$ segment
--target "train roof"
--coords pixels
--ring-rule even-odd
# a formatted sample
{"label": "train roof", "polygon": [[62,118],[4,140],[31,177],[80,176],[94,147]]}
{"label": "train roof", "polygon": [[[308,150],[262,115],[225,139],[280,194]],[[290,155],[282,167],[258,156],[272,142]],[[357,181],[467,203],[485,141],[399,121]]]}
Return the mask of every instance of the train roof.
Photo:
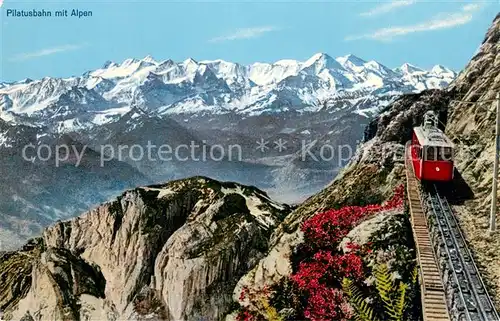
{"label": "train roof", "polygon": [[453,148],[455,146],[448,137],[440,130],[436,128],[425,128],[421,126],[413,128],[418,140],[420,143],[420,145],[431,146],[445,147],[449,147]]}

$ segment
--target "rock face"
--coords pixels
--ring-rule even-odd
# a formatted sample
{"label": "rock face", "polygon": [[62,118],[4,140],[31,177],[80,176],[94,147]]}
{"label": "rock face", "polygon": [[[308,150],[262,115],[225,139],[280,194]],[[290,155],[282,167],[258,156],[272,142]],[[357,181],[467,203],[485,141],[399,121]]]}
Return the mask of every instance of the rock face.
{"label": "rock face", "polygon": [[365,134],[365,140],[349,164],[329,186],[317,194],[309,198],[290,214],[276,230],[271,239],[272,247],[267,256],[260,261],[254,269],[241,279],[234,292],[234,298],[237,299],[243,287],[255,289],[261,289],[267,285],[276,283],[291,273],[292,269],[290,259],[296,246],[304,241],[300,226],[303,222],[314,214],[324,210],[349,205],[361,205],[381,202],[391,196],[396,186],[402,183],[404,178],[404,143],[411,139],[411,131],[413,127],[420,124],[426,111],[434,110],[446,119],[446,107],[449,101],[446,95],[439,91],[432,90],[421,93],[405,96],[397,100],[369,125]]}
{"label": "rock face", "polygon": [[[288,207],[271,201],[266,194],[255,188],[231,183],[222,183],[202,177],[172,182],[168,184],[144,187],[126,192],[116,200],[105,204],[73,220],[58,223],[44,231],[43,236],[28,243],[21,251],[0,253],[0,307],[6,320],[117,320],[121,319],[150,320],[221,320],[230,312],[243,287],[258,289],[277,282],[292,273],[290,259],[296,245],[303,241],[300,224],[322,209],[379,202],[387,198],[404,177],[403,144],[410,139],[411,128],[421,123],[423,115],[429,110],[438,111],[443,127],[458,146],[456,166],[475,194],[475,199],[455,208],[488,284],[494,290],[500,279],[500,235],[485,237],[486,207],[493,149],[494,112],[486,110],[500,86],[499,58],[500,20],[498,15],[479,51],[455,82],[446,90],[430,90],[401,97],[385,109],[366,129],[364,141],[347,167],[326,189],[308,199],[291,213]],[[374,234],[390,219],[395,224],[404,219],[403,215],[391,215],[380,216],[357,227],[348,237],[361,243]],[[460,100],[479,103],[459,103]]]}
{"label": "rock face", "polygon": [[[289,215],[272,235],[272,246],[268,256],[262,259],[254,269],[241,279],[234,293],[235,301],[243,286],[259,289],[268,284],[272,284],[292,273],[289,261],[295,246],[302,242],[301,223],[314,214],[322,210],[341,206],[380,202],[388,197],[395,187],[403,181],[405,175],[403,162],[404,144],[411,139],[412,128],[422,123],[424,114],[429,110],[434,110],[439,115],[440,125],[458,146],[456,165],[466,181],[476,194],[475,200],[465,204],[464,210],[459,206],[454,208],[461,217],[461,221],[475,252],[476,259],[483,268],[482,273],[491,289],[500,288],[500,235],[486,238],[487,214],[488,193],[492,179],[491,174],[494,151],[494,134],[495,116],[492,101],[500,88],[500,66],[499,61],[500,13],[488,31],[484,41],[478,52],[454,82],[445,90],[429,90],[403,96],[388,106],[366,127],[363,142],[350,162],[328,187],[308,199]],[[488,102],[472,104],[456,102],[458,100],[477,102],[484,101]],[[469,213],[481,213],[476,216]]]}
{"label": "rock face", "polygon": [[176,320],[220,320],[230,309],[233,290],[237,280],[263,257],[268,248],[268,240],[272,231],[289,212],[288,207],[271,201],[265,193],[253,187],[215,181],[204,177],[197,177],[166,184],[139,188],[125,192],[120,197],[70,221],[60,222],[45,230],[42,237],[29,243],[20,251],[3,253],[0,265],[0,310],[4,311],[6,320],[18,320],[25,317],[35,320],[115,320],[121,319]]}
{"label": "rock face", "polygon": [[493,25],[489,30],[478,52],[451,86],[448,92],[454,98],[449,107],[449,124],[447,128],[447,133],[460,146],[456,160],[457,165],[476,193],[486,197],[486,193],[490,191],[492,179],[490,174],[493,162],[495,136],[495,97],[500,90],[500,13],[495,20]]}
{"label": "rock face", "polygon": [[462,177],[472,191],[473,198],[455,206],[455,210],[459,216],[461,225],[472,248],[483,277],[490,289],[490,293],[495,295],[497,307],[500,308],[500,235],[487,236],[487,231],[491,197],[491,188],[493,180],[493,164],[495,152],[495,97],[500,90],[500,13],[488,31],[482,44],[477,53],[472,59],[447,92],[454,99],[449,105],[449,119],[446,131],[449,137],[453,139],[457,147],[457,154],[455,160],[455,164]]}

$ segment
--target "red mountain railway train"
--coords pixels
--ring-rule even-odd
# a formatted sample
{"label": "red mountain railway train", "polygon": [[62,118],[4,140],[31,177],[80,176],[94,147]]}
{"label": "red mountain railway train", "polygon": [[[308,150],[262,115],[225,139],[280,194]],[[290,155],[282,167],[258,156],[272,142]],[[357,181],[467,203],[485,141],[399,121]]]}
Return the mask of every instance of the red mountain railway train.
{"label": "red mountain railway train", "polygon": [[438,127],[438,120],[436,114],[432,111],[425,113],[423,125],[413,129],[411,145],[411,159],[416,177],[421,181],[439,181],[444,182],[453,180],[454,170],[453,156],[454,154],[454,145],[451,141]]}

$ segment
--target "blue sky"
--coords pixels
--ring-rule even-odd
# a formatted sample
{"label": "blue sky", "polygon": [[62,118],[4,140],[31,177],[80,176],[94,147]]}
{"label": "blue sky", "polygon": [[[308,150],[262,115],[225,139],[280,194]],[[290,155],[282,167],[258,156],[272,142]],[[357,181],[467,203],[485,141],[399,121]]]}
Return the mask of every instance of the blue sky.
{"label": "blue sky", "polygon": [[[25,78],[68,77],[98,68],[107,60],[119,62],[131,57],[140,58],[150,55],[159,60],[170,59],[181,61],[191,57],[197,60],[222,59],[247,64],[258,61],[271,62],[281,59],[305,60],[317,52],[325,52],[334,57],[352,53],[367,60],[373,59],[393,68],[407,62],[426,68],[441,64],[457,70],[461,70],[482,42],[485,33],[500,8],[498,0],[486,1],[428,1],[408,0],[386,1],[203,1],[96,1],[40,1],[4,0],[1,10],[1,56],[0,81],[17,81]],[[46,10],[76,9],[92,11],[92,17],[80,18],[71,17],[23,18],[6,17],[7,9],[28,10],[42,8]]]}

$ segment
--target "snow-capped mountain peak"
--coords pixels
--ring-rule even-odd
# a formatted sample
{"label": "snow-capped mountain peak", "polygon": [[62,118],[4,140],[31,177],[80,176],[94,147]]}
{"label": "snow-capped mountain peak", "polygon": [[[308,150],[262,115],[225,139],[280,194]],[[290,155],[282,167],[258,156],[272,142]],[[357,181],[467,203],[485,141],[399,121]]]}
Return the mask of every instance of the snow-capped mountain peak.
{"label": "snow-capped mountain peak", "polygon": [[175,64],[176,63],[172,60],[170,58],[159,63],[158,66],[155,71],[157,73],[161,73],[168,70],[168,69],[172,68]]}
{"label": "snow-capped mountain peak", "polygon": [[308,69],[311,67],[314,67],[315,73],[318,74],[323,70],[326,69],[342,69],[342,65],[339,63],[334,59],[327,54],[325,53],[317,53],[310,58],[304,63],[302,68],[303,70]]}
{"label": "snow-capped mountain peak", "polygon": [[192,65],[196,65],[197,67],[198,63],[198,62],[192,58],[186,58],[188,59],[184,60],[182,64],[186,66]]}
{"label": "snow-capped mountain peak", "polygon": [[181,64],[187,74],[188,77],[193,77],[194,75],[197,71],[200,66],[198,63],[198,62],[191,58],[189,58],[184,61]]}
{"label": "snow-capped mountain peak", "polygon": [[125,67],[130,66],[132,65],[140,62],[140,60],[135,58],[130,58],[125,60],[124,60],[120,66]]}
{"label": "snow-capped mountain peak", "polygon": [[151,55],[147,55],[146,57],[141,60],[148,63],[158,64],[156,63],[158,63]]}
{"label": "snow-capped mountain peak", "polygon": [[[244,65],[219,59],[197,61],[191,58],[178,63],[171,60],[156,61],[151,55],[141,59],[129,58],[120,63],[107,62],[99,69],[87,72],[80,77],[64,78],[45,78],[33,81],[28,80],[10,84],[3,83],[0,87],[0,118],[12,120],[22,116],[34,117],[42,114],[48,118],[62,105],[67,111],[63,115],[76,115],[67,109],[74,105],[80,113],[86,109],[90,112],[105,113],[106,108],[122,111],[125,107],[136,106],[153,113],[221,113],[232,111],[244,114],[277,113],[287,110],[312,111],[324,106],[317,101],[330,101],[332,106],[338,101],[349,99],[348,104],[355,105],[363,98],[387,95],[392,96],[408,92],[415,92],[429,88],[442,88],[451,82],[457,74],[438,64],[429,71],[407,64],[393,70],[376,61],[366,61],[352,54],[334,58],[325,53],[317,53],[305,61],[284,59],[271,63],[257,63]],[[44,123],[43,119],[36,119],[36,123]]]}
{"label": "snow-capped mountain peak", "polygon": [[109,61],[109,60],[105,62],[101,68],[102,69],[106,69],[111,67],[116,66],[116,63],[112,61]]}
{"label": "snow-capped mountain peak", "polygon": [[432,72],[436,74],[454,74],[454,72],[448,68],[445,67],[441,65],[436,65],[431,69],[431,73]]}
{"label": "snow-capped mountain peak", "polygon": [[395,69],[394,71],[402,76],[402,78],[405,82],[414,87],[419,91],[430,88],[442,88],[448,85],[457,75],[455,72],[447,68],[438,65],[434,67],[428,71],[408,63],[404,63],[401,67]]}
{"label": "snow-capped mountain peak", "polygon": [[404,63],[401,67],[398,68],[398,70],[406,74],[411,74],[417,72],[417,73],[424,72],[424,70],[418,67],[408,63]]}
{"label": "snow-capped mountain peak", "polygon": [[26,79],[16,82],[16,83],[23,84],[28,84],[34,81],[34,80],[30,78],[26,78]]}
{"label": "snow-capped mountain peak", "polygon": [[343,66],[349,65],[358,67],[362,67],[366,62],[366,61],[352,54],[348,54],[348,55],[336,58],[337,61]]}
{"label": "snow-capped mountain peak", "polygon": [[315,54],[306,61],[305,60],[304,66],[306,67],[311,65],[319,61],[333,59],[328,54],[321,52]]}

